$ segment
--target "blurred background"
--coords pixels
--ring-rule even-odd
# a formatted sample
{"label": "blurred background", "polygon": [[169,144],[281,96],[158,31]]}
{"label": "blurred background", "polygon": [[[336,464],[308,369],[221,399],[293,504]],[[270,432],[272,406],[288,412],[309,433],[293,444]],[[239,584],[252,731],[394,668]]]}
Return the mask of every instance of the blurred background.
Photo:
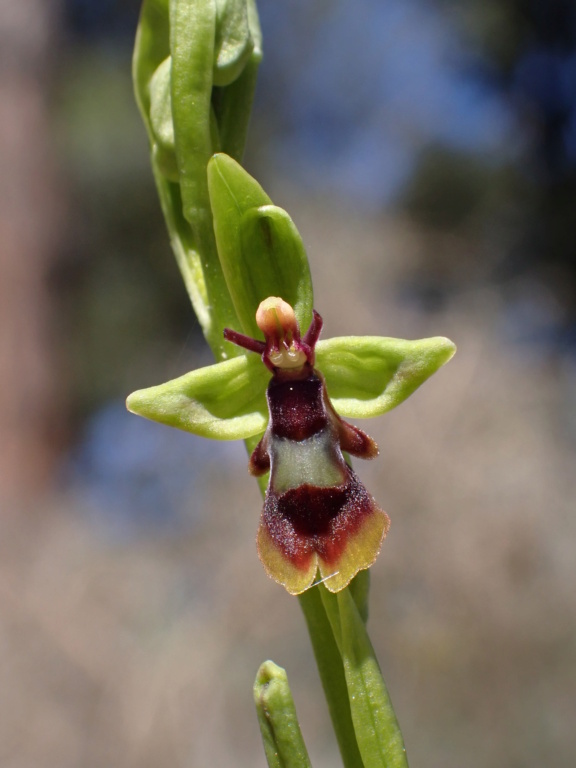
{"label": "blurred background", "polygon": [[[392,519],[392,529],[372,573],[371,632],[401,722],[412,766],[432,768],[570,768],[574,765],[576,661],[576,471],[576,5],[570,0],[260,0],[265,52],[245,165],[291,214],[308,248],[325,335],[374,334],[412,338],[446,334],[460,347],[456,358],[398,410],[364,426],[380,443],[381,456],[357,470]],[[265,577],[253,544],[261,501],[247,470],[243,445],[206,442],[129,415],[122,404],[129,391],[166,380],[210,361],[171,254],[150,174],[147,143],[131,92],[130,60],[139,0],[21,0],[0,5],[0,765],[10,768],[120,768],[265,766],[250,690],[259,663],[269,657],[287,668],[314,766],[324,768],[340,764],[297,602]]]}

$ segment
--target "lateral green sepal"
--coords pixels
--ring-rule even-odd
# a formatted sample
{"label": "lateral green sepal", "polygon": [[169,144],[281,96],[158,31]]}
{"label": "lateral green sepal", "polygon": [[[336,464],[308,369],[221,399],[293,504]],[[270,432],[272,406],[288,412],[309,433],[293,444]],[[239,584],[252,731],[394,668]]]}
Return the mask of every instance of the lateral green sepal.
{"label": "lateral green sepal", "polygon": [[166,383],[132,393],[127,400],[128,410],[143,417],[208,438],[224,440],[245,439],[263,432],[268,420],[265,392],[269,374],[257,355],[248,356],[242,355],[232,359],[196,370]]}
{"label": "lateral green sepal", "polygon": [[316,350],[316,367],[324,375],[329,395],[337,413],[349,418],[368,418],[381,415],[400,404],[455,354],[456,347],[448,338],[438,337],[412,341],[385,337],[338,337],[317,343]]}

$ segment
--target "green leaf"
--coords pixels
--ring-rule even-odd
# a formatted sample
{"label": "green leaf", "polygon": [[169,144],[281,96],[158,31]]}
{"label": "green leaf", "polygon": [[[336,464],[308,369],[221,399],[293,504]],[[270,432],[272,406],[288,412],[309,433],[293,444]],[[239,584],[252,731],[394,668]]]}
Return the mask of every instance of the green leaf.
{"label": "green leaf", "polygon": [[359,571],[349,585],[349,589],[356,604],[359,613],[365,625],[368,621],[369,611],[370,568]]}
{"label": "green leaf", "polygon": [[267,760],[269,768],[310,768],[310,761],[297,718],[295,707],[285,670],[270,661],[266,661],[259,668],[254,686],[254,699]]}
{"label": "green leaf", "polygon": [[448,338],[438,337],[414,341],[382,337],[339,337],[319,342],[316,348],[316,365],[325,377],[328,392],[336,410],[343,416],[353,418],[368,418],[380,415],[399,405],[427,379],[453,356],[456,350],[455,345]]}
{"label": "green leaf", "polygon": [[208,167],[208,181],[219,255],[228,288],[243,332],[253,337],[261,337],[255,321],[255,311],[261,301],[269,296],[279,296],[292,305],[303,331],[307,329],[312,317],[312,286],[307,258],[299,233],[287,213],[273,205],[259,184],[233,159],[223,154],[213,156]]}
{"label": "green leaf", "polygon": [[[216,11],[215,0],[144,0],[137,33],[133,61],[133,74],[136,97],[148,134],[151,147],[153,172],[173,248],[189,294],[205,336],[218,360],[238,355],[222,338],[223,327],[236,327],[238,323],[217,254],[207,187],[206,164],[214,152],[219,130],[212,109],[214,50]],[[238,151],[244,139],[248,108],[241,114],[240,135],[235,135],[230,124],[227,140]],[[247,95],[254,84],[255,76],[252,72],[241,91]],[[248,9],[249,23],[253,27],[252,12]]]}
{"label": "green leaf", "polygon": [[355,735],[362,760],[360,765],[366,768],[409,768],[402,736],[365,624],[360,614],[353,595],[347,587],[334,595],[320,585],[320,595],[341,656]]}
{"label": "green leaf", "polygon": [[247,10],[250,33],[253,43],[253,54],[261,59],[262,55],[262,33],[259,18],[256,0],[247,0]]}
{"label": "green leaf", "polygon": [[205,437],[223,440],[245,439],[263,432],[267,425],[268,417],[265,393],[267,382],[270,376],[257,355],[242,356],[202,368],[160,385],[135,392],[127,398],[127,410],[150,419]]}
{"label": "green leaf", "polygon": [[321,587],[313,587],[297,596],[306,620],[314,654],[343,763],[344,768],[361,768],[362,764],[352,720],[346,680],[339,650],[334,638],[331,625],[326,614],[320,592]]}
{"label": "green leaf", "polygon": [[369,637],[355,602],[348,589],[344,589],[335,596],[339,612],[341,639],[340,646],[351,705],[352,718],[364,768],[408,768],[408,764],[402,735]]}

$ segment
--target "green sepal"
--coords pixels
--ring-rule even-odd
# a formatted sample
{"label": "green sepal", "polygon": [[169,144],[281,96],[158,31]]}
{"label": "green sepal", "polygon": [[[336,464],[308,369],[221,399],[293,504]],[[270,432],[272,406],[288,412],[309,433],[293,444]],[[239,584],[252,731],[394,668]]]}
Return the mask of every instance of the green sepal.
{"label": "green sepal", "polygon": [[280,296],[294,307],[297,318],[304,331],[311,322],[313,298],[309,267],[303,244],[295,225],[285,211],[273,205],[261,186],[237,163],[227,155],[219,154],[213,157],[208,166],[208,183],[219,255],[228,288],[241,325],[241,331],[257,339],[262,337],[255,321],[255,309],[261,301],[269,296]]}
{"label": "green sepal", "polygon": [[310,768],[310,759],[300,729],[293,699],[285,670],[270,661],[266,661],[259,668],[253,690],[257,714],[267,761],[269,768]]}
{"label": "green sepal", "polygon": [[317,343],[316,350],[316,367],[325,377],[328,393],[337,412],[347,418],[368,418],[381,415],[400,404],[455,354],[456,347],[448,338],[436,337],[414,341],[383,337],[339,337]]}
{"label": "green sepal", "polygon": [[[128,397],[127,406],[130,411],[150,419],[208,438],[227,440],[243,439],[263,433],[267,424],[268,416],[265,392],[270,375],[257,354],[242,354],[235,358],[193,371],[167,383],[135,392]],[[442,337],[413,341],[376,337],[341,337],[318,343],[316,348],[318,369],[324,374],[329,394],[336,410],[344,417],[365,418],[380,415],[398,405],[454,354],[455,348],[452,342]]]}
{"label": "green sepal", "polygon": [[196,370],[166,383],[131,393],[126,402],[128,410],[143,417],[208,438],[223,440],[245,439],[263,432],[267,426],[268,416],[265,391],[270,375],[257,355],[241,356]]}

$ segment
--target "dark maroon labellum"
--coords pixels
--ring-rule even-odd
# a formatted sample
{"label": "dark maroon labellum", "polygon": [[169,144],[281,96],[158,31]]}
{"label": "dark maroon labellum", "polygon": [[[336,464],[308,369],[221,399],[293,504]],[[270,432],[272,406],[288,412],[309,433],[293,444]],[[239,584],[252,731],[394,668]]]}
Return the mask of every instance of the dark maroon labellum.
{"label": "dark maroon labellum", "polygon": [[314,348],[321,331],[322,320],[316,311],[309,330],[302,340],[291,306],[273,296],[260,304],[257,321],[266,338],[264,343],[227,329],[224,337],[243,347],[261,354],[263,361],[272,372],[267,394],[270,419],[266,432],[252,454],[249,467],[253,475],[260,475],[271,470],[258,535],[259,555],[268,573],[294,595],[302,592],[315,582],[318,568],[327,588],[334,592],[344,588],[358,571],[370,566],[376,558],[389,525],[388,517],[375,503],[344,458],[343,451],[362,458],[373,458],[378,452],[375,442],[358,428],[341,420],[331,404],[322,375],[313,368]]}

